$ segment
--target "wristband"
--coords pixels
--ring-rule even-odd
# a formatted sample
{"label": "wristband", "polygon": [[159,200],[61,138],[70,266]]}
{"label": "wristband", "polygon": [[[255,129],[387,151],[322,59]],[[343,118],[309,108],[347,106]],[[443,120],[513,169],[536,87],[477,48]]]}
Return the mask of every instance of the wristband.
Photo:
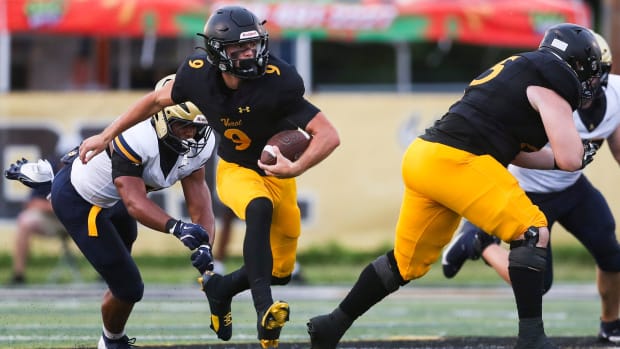
{"label": "wristband", "polygon": [[168,220],[165,225],[165,231],[163,232],[167,233],[172,234],[174,230],[176,223],[177,225],[178,220],[176,220],[173,218],[172,218]]}

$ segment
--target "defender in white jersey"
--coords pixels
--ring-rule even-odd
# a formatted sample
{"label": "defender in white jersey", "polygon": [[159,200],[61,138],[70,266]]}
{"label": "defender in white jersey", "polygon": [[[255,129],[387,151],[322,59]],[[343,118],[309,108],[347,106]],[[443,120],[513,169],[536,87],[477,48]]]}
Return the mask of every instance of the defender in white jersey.
{"label": "defender in white jersey", "polygon": [[[193,251],[192,264],[200,270],[212,269],[211,245],[214,238],[214,221],[210,192],[205,180],[205,164],[212,154],[215,142],[205,117],[195,105],[188,102],[166,107],[150,119],[136,125],[115,138],[108,149],[84,165],[77,157],[57,174],[52,183],[51,196],[52,205],[56,214],[81,251],[108,286],[101,306],[103,333],[98,344],[98,349],[130,348],[135,340],[125,335],[125,326],[133,307],[143,296],[144,287],[139,270],[131,256],[131,248],[137,236],[137,222],[155,230],[172,234]],[[148,192],[169,187],[178,181],[181,183],[192,223],[187,223],[173,218],[146,196]]]}
{"label": "defender in white jersey", "polygon": [[[510,165],[509,170],[518,180],[520,184],[534,204],[538,205],[547,217],[549,228],[556,222],[560,223],[565,229],[576,237],[593,256],[597,265],[597,285],[601,298],[602,308],[599,340],[607,342],[620,343],[620,291],[620,246],[616,238],[615,222],[609,207],[604,197],[588,180],[582,171],[569,172],[558,170],[533,170]],[[615,159],[620,165],[620,75],[610,75],[612,60],[610,49],[605,40],[599,35],[595,34],[602,51],[602,68],[601,83],[591,104],[577,110],[573,116],[578,131],[583,140],[591,140],[600,145],[606,140]],[[486,263],[494,268],[503,279],[510,283],[508,268],[508,251],[497,244],[498,240],[466,221],[458,234],[444,251],[442,263],[445,277],[453,278],[467,259],[477,259],[482,257]],[[552,250],[550,245],[548,249],[544,291],[549,291],[553,281]]]}

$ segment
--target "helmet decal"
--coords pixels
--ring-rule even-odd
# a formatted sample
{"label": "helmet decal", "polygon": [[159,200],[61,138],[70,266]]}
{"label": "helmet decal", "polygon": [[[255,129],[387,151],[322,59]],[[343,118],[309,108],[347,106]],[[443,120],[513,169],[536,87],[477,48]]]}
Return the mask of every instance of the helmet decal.
{"label": "helmet decal", "polygon": [[207,120],[205,116],[201,114],[197,114],[193,120],[193,123],[208,124]]}
{"label": "helmet decal", "polygon": [[254,38],[259,37],[259,33],[255,30],[251,30],[253,31],[243,32],[241,33],[239,39],[241,40],[250,38]]}
{"label": "helmet decal", "polygon": [[553,39],[551,46],[559,49],[562,51],[566,51],[568,44],[567,43],[556,38],[557,39]]}

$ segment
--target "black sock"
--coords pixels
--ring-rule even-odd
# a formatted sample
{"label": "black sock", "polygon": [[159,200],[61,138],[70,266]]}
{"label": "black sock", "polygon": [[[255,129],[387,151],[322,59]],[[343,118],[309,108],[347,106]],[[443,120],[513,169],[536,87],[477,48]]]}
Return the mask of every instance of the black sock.
{"label": "black sock", "polygon": [[509,273],[518,311],[519,319],[530,318],[538,318],[542,316],[542,301],[543,279],[543,272],[519,267],[509,267]]}
{"label": "black sock", "polygon": [[270,243],[270,231],[273,208],[271,201],[266,198],[258,198],[251,201],[246,208],[246,232],[243,247],[243,259],[248,281],[250,287],[255,308],[257,311],[264,311],[273,304],[273,300],[271,290],[271,281],[273,262]]}
{"label": "black sock", "polygon": [[498,244],[500,240],[496,237],[492,235],[490,235],[486,233],[479,233],[479,238],[481,246],[481,251],[484,251],[489,245],[494,244]]}
{"label": "black sock", "polygon": [[246,290],[250,288],[248,278],[247,272],[244,266],[234,271],[229,274],[223,276],[219,283],[218,288],[218,295],[221,295],[226,298],[232,298],[237,294]]}
{"label": "black sock", "polygon": [[369,264],[361,273],[357,281],[344,300],[340,303],[339,307],[343,312],[354,320],[360,316],[385,297],[390,294],[385,288],[381,280],[377,274],[372,264]]}

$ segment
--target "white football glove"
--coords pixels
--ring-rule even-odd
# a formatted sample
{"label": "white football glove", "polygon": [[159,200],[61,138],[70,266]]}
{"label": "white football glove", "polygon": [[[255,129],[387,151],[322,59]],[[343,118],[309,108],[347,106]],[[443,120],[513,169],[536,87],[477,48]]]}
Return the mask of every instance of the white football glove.
{"label": "white football glove", "polygon": [[17,180],[29,187],[33,188],[48,184],[52,182],[54,177],[54,172],[50,163],[46,160],[39,159],[36,163],[30,163],[27,159],[23,158],[15,163],[10,165],[9,169],[5,171],[5,178],[12,180]]}

